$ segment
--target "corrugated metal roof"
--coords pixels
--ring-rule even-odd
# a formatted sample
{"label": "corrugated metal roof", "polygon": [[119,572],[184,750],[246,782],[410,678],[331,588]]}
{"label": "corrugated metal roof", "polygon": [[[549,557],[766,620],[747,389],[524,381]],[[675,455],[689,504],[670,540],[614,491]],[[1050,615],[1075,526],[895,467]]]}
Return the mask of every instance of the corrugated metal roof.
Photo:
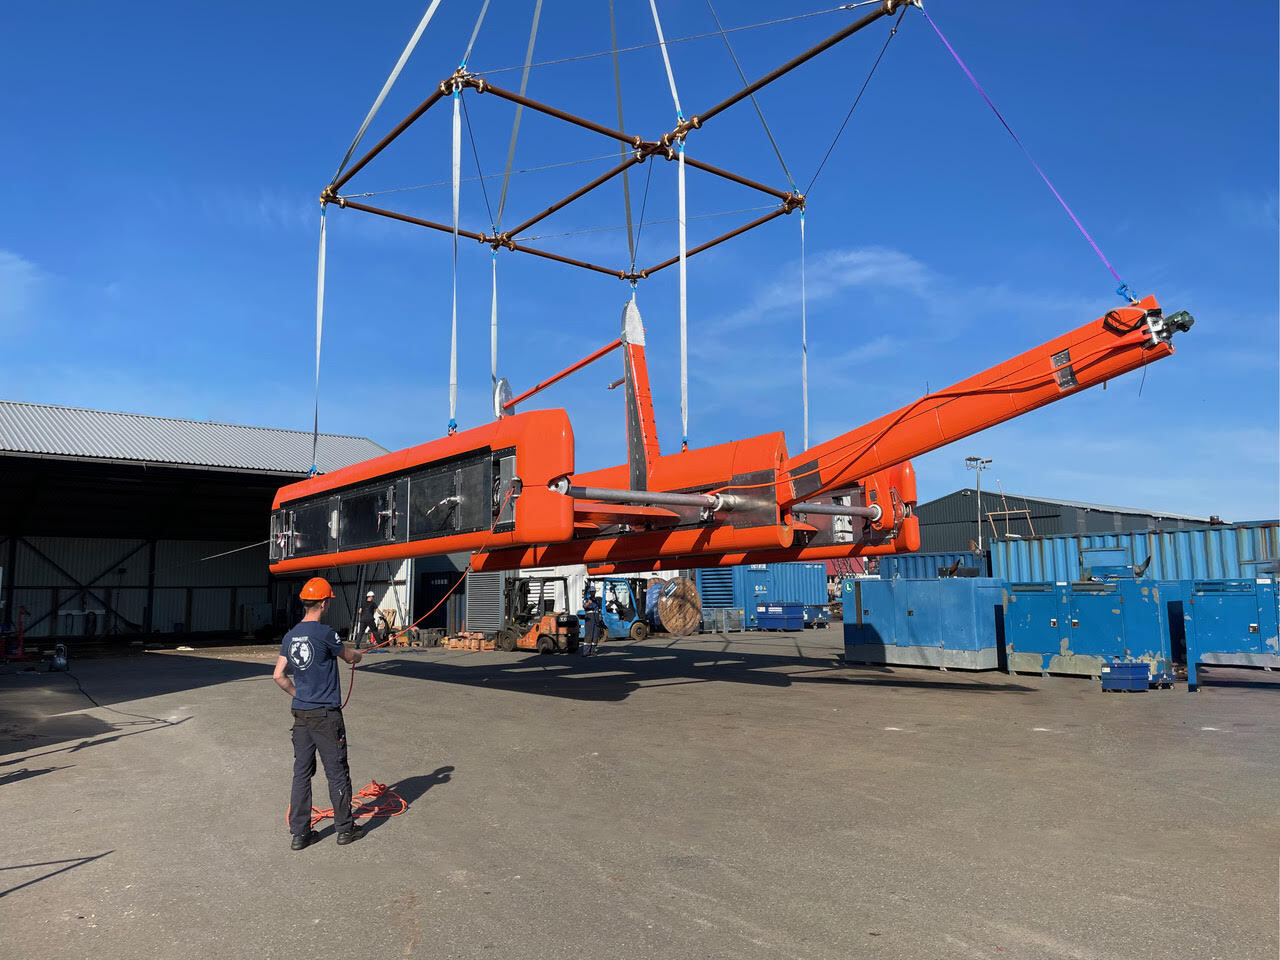
{"label": "corrugated metal roof", "polygon": [[1137,508],[1044,497],[1030,497],[1012,494],[1002,494],[1007,498],[1025,501],[1029,500],[1056,505],[1103,512],[1127,514],[1193,521],[1208,523],[1208,518],[1169,512],[1153,508]]}
{"label": "corrugated metal roof", "polygon": [[[1192,521],[1200,523],[1208,523],[1208,518],[1168,512],[1152,508],[1137,508],[1102,504],[1054,498],[1042,496],[1028,496],[996,491],[983,491],[983,506],[987,509],[1001,509],[987,506],[1002,499],[1008,500],[1010,510],[1021,510],[1033,503],[1103,512]],[[921,508],[938,503],[948,498],[973,494],[972,488],[963,488],[928,503],[919,505]]]}
{"label": "corrugated metal roof", "polygon": [[[7,453],[114,460],[281,473],[305,474],[311,466],[312,435],[307,432],[211,422],[195,421],[12,401],[0,401],[0,453]],[[340,435],[320,434],[316,460],[320,471],[328,471],[387,453],[386,449],[366,438]]]}

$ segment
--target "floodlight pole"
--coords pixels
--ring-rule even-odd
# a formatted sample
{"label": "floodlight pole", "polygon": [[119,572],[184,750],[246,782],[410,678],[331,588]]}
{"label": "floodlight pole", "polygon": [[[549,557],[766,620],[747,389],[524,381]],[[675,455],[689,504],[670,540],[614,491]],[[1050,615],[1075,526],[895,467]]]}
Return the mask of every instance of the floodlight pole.
{"label": "floodlight pole", "polygon": [[966,468],[976,471],[977,503],[977,554],[982,555],[982,520],[981,497],[981,487],[980,480],[982,471],[990,466],[993,460],[970,456],[965,459]]}

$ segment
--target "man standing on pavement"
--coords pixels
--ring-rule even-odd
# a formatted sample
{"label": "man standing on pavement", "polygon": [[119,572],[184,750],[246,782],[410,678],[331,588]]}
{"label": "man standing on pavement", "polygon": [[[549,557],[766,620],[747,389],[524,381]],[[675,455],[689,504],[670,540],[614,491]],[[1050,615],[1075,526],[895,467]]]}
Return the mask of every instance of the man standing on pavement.
{"label": "man standing on pavement", "polygon": [[292,697],[294,764],[289,817],[292,850],[299,851],[319,839],[319,834],[311,829],[312,793],[311,781],[316,771],[316,755],[318,750],[327,777],[338,845],[345,845],[362,837],[363,829],[355,825],[352,813],[352,792],[337,665],[337,658],[354,665],[361,661],[362,653],[345,648],[333,628],[322,623],[334,594],[327,580],[317,577],[308,580],[299,593],[305,609],[303,620],[284,636],[273,677],[278,686]]}
{"label": "man standing on pavement", "polygon": [[375,646],[378,642],[376,623],[377,614],[374,590],[368,590],[366,595],[364,603],[357,611],[357,621],[355,637],[355,645],[357,649],[366,642],[366,635],[368,645]]}
{"label": "man standing on pavement", "polygon": [[585,624],[585,637],[580,649],[582,656],[592,656],[597,652],[601,627],[601,619],[600,606],[594,586],[588,585],[584,593],[583,607]]}

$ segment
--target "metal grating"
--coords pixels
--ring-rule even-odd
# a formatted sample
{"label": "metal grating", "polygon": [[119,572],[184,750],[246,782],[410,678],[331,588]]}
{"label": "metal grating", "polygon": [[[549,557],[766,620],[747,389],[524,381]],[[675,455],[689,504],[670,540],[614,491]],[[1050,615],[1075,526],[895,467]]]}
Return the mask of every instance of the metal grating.
{"label": "metal grating", "polygon": [[734,603],[734,570],[730,568],[714,568],[699,570],[697,577],[697,583],[704,607],[732,607]]}
{"label": "metal grating", "polygon": [[493,634],[503,627],[503,593],[505,581],[505,572],[484,572],[468,571],[466,575],[465,594],[466,608],[465,612],[466,630]]}

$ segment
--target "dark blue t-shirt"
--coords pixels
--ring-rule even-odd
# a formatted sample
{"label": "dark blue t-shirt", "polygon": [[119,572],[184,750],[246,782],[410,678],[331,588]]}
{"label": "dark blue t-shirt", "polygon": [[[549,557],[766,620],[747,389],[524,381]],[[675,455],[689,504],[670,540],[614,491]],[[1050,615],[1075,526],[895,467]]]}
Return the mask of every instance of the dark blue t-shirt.
{"label": "dark blue t-shirt", "polygon": [[302,621],[284,636],[280,652],[291,663],[295,694],[292,704],[293,709],[316,709],[326,707],[341,707],[341,701],[337,665],[337,658],[344,648],[334,629],[317,621]]}

